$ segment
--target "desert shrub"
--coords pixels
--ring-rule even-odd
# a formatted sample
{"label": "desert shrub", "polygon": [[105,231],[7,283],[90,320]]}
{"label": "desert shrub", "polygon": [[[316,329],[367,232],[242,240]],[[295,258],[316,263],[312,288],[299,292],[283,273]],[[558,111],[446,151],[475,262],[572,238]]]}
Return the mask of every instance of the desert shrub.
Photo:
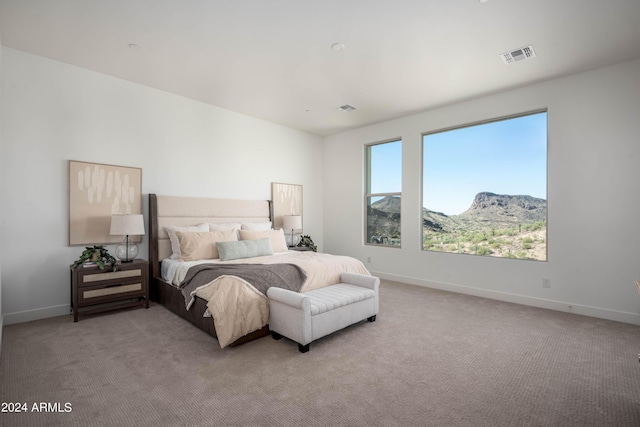
{"label": "desert shrub", "polygon": [[470,242],[472,238],[472,235],[469,233],[465,233],[467,232],[460,234],[458,240],[461,242]]}
{"label": "desert shrub", "polygon": [[483,241],[487,240],[487,236],[483,233],[481,232],[474,234],[471,241],[474,243],[479,243]]}
{"label": "desert shrub", "polygon": [[447,244],[453,243],[457,243],[457,238],[454,236],[450,234],[444,234],[446,235],[442,235],[441,240],[442,243]]}
{"label": "desert shrub", "polygon": [[489,255],[493,252],[488,247],[484,246],[481,246],[477,248],[476,253],[478,255]]}
{"label": "desert shrub", "polygon": [[532,230],[535,231],[540,230],[546,228],[546,221],[538,221],[532,224]]}

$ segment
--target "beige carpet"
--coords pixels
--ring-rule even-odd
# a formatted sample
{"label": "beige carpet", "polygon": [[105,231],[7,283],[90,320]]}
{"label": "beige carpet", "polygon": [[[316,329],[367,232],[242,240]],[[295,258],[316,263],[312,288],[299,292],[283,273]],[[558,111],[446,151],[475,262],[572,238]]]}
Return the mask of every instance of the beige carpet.
{"label": "beige carpet", "polygon": [[[292,341],[265,338],[231,349],[220,349],[216,341],[159,305],[86,317],[75,323],[67,316],[5,327],[0,365],[0,401],[27,403],[27,413],[0,413],[0,426],[124,426],[203,425],[217,426],[640,426],[640,327],[390,282],[382,281],[380,313],[375,323],[362,322],[311,344],[310,352],[301,355]],[[33,404],[48,403],[50,409],[71,412],[34,412]]]}

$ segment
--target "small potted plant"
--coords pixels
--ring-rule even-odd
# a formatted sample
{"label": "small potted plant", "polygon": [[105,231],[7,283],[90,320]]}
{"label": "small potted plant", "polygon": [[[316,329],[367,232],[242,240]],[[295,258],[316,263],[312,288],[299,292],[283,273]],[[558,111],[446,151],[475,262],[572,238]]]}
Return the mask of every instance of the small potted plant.
{"label": "small potted plant", "polygon": [[317,247],[309,235],[305,235],[301,236],[300,241],[297,245],[299,247],[307,247],[312,251],[316,252],[317,251]]}
{"label": "small potted plant", "polygon": [[73,263],[73,267],[77,267],[81,265],[86,266],[90,266],[94,265],[103,271],[108,266],[112,267],[112,271],[117,271],[117,262],[116,258],[109,254],[107,249],[102,245],[94,245],[93,247],[87,246],[78,259]]}

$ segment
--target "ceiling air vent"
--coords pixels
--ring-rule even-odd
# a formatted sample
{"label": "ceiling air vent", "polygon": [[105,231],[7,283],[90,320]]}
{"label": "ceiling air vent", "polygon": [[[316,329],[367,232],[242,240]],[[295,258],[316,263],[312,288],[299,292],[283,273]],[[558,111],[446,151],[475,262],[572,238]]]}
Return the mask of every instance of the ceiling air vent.
{"label": "ceiling air vent", "polygon": [[337,108],[339,110],[345,112],[350,112],[356,110],[356,107],[347,104],[342,106],[341,106]]}
{"label": "ceiling air vent", "polygon": [[517,62],[532,58],[536,56],[533,46],[529,44],[529,46],[524,47],[508,52],[504,53],[500,55],[504,62],[508,65]]}

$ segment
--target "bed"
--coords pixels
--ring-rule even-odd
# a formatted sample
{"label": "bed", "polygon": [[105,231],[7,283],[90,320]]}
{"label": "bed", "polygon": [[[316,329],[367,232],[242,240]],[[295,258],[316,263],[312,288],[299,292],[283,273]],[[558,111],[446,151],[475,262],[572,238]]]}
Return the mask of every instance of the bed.
{"label": "bed", "polygon": [[[242,200],[163,196],[149,194],[149,227],[150,289],[151,299],[167,308],[217,339],[221,347],[238,345],[268,334],[268,302],[265,291],[271,286],[285,287],[300,292],[338,283],[341,272],[369,273],[360,261],[350,257],[322,254],[310,251],[287,251],[282,230],[271,230],[272,216],[271,202],[267,200]],[[213,245],[207,243],[210,238],[218,239]],[[180,258],[174,253],[181,250]],[[175,247],[178,240],[180,248]],[[215,253],[209,253],[212,247]]]}

